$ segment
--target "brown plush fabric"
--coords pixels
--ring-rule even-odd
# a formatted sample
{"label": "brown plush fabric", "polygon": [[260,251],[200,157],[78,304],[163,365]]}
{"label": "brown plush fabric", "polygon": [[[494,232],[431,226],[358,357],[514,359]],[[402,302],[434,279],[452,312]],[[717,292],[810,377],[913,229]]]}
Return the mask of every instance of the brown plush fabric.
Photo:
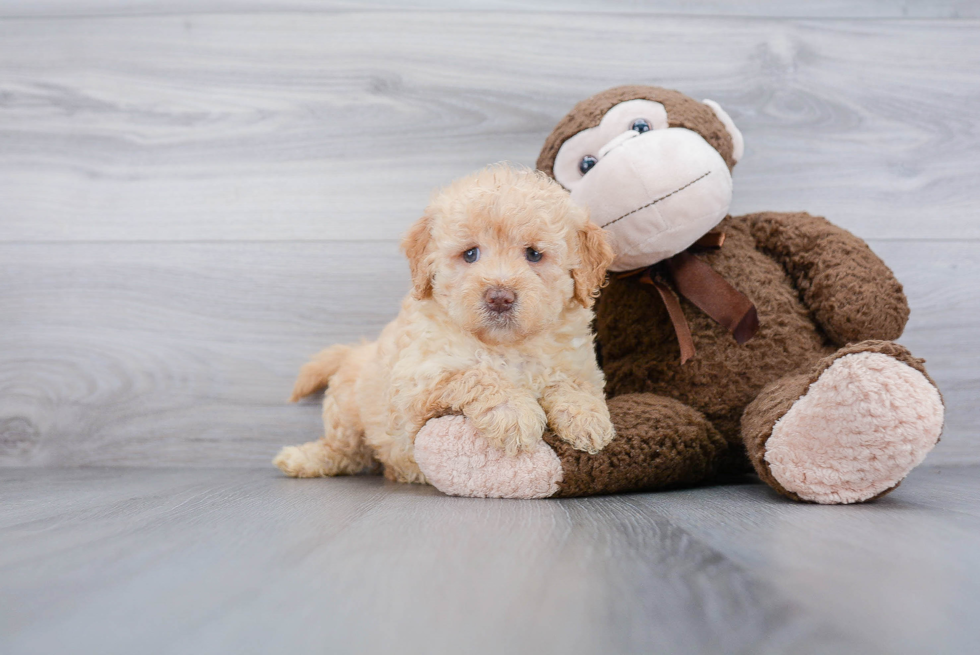
{"label": "brown plush fabric", "polygon": [[[726,330],[686,300],[680,300],[698,351],[694,358],[681,367],[679,347],[664,304],[653,289],[633,278],[611,280],[597,308],[597,337],[602,345],[608,396],[645,392],[674,397],[703,413],[729,442],[739,442],[741,413],[767,384],[792,372],[808,368],[817,358],[835,352],[841,333],[859,334],[864,338],[888,339],[901,332],[909,313],[903,293],[886,266],[861,241],[824,220],[809,215],[770,212],[726,219],[718,227],[727,234],[722,249],[697,255],[756,304],[760,327],[755,337],[740,347]],[[877,311],[854,312],[859,317],[850,321],[839,318],[831,309],[870,306]],[[851,273],[850,259],[837,265],[833,253],[850,253],[857,269]],[[838,285],[807,283],[828,278],[836,278]],[[786,235],[808,234],[810,239],[782,239]],[[768,254],[779,248],[780,260]],[[808,300],[818,304],[812,312]],[[794,252],[793,246],[809,246]]]}
{"label": "brown plush fabric", "polygon": [[[766,445],[776,422],[786,414],[796,401],[806,394],[809,388],[836,360],[851,354],[867,352],[885,354],[920,372],[935,386],[925,369],[923,360],[913,357],[905,347],[890,341],[870,340],[851,344],[816,362],[808,371],[787,376],[770,383],[746,409],[741,420],[742,433],[749,458],[759,477],[780,493],[796,500],[801,500],[797,495],[784,489],[773,476],[765,459]],[[898,487],[897,485],[874,497],[878,498]]]}
{"label": "brown plush fabric", "polygon": [[609,89],[580,102],[560,121],[546,140],[537,162],[538,169],[553,177],[553,165],[559,149],[567,139],[585,129],[597,126],[607,111],[621,102],[636,99],[643,99],[661,103],[666,108],[669,127],[684,127],[697,132],[715,148],[725,160],[730,170],[734,167],[732,138],[710,107],[679,92],[658,87],[641,85],[629,85]]}
{"label": "brown plush fabric", "polygon": [[664,304],[654,289],[634,278],[612,279],[602,293],[597,310],[597,335],[602,349],[608,396],[646,392],[675,398],[703,413],[729,443],[741,443],[739,420],[746,405],[772,380],[809,366],[816,359],[835,349],[814,321],[784,267],[761,250],[744,218],[726,218],[719,227],[727,236],[722,249],[697,255],[756,305],[760,327],[754,338],[740,347],[730,333],[687,300],[680,299],[698,353],[684,365],[679,364],[680,350]]}
{"label": "brown plush fabric", "polygon": [[874,254],[863,240],[821,218],[804,213],[782,214],[767,212],[744,216],[760,249],[782,264],[825,334],[837,345],[869,339],[897,339],[902,333],[909,316],[909,310],[902,286],[887,266]]}
{"label": "brown plush fabric", "polygon": [[[607,377],[608,396],[646,392],[674,398],[703,414],[733,448],[741,449],[743,437],[742,414],[768,384],[799,371],[810,371],[797,391],[790,378],[785,395],[797,399],[804,392],[816,361],[835,352],[841,332],[887,339],[902,331],[909,312],[903,293],[889,270],[861,241],[824,220],[805,214],[766,213],[726,218],[720,226],[727,238],[722,249],[698,255],[756,304],[760,327],[755,337],[740,347],[729,333],[686,300],[680,300],[698,351],[693,359],[680,366],[679,347],[665,307],[656,292],[632,278],[610,280],[597,307],[597,335],[603,350],[603,367]],[[861,320],[843,321],[829,310],[838,307],[877,307],[876,312],[856,312]],[[850,269],[853,260],[858,270],[833,276],[824,269]],[[838,286],[810,282],[835,276]],[[832,258],[834,252],[852,256],[840,263]],[[771,477],[760,471],[760,477],[778,489]],[[809,309],[808,300],[827,310]]]}
{"label": "brown plush fabric", "polygon": [[549,432],[544,438],[555,451],[562,463],[563,477],[556,496],[572,496],[591,495],[643,489],[664,488],[699,483],[714,476],[727,460],[729,447],[708,420],[697,411],[673,399],[651,394],[629,394],[610,399],[609,405],[618,436],[598,454],[591,454],[575,449]]}

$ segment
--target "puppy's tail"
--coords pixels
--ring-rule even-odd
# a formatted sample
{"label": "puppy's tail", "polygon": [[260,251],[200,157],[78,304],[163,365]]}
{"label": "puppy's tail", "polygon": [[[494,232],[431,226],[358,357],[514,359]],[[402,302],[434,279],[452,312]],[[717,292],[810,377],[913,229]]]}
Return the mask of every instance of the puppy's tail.
{"label": "puppy's tail", "polygon": [[336,373],[353,350],[352,346],[344,345],[334,345],[315,355],[312,360],[304,365],[301,369],[289,402],[294,402],[328,386],[331,377]]}

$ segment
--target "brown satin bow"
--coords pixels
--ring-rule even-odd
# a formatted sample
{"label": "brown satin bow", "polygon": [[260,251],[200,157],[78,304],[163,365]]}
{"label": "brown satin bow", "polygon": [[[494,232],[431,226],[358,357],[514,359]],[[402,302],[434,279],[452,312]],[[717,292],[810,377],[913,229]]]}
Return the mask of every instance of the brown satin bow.
{"label": "brown satin bow", "polygon": [[640,274],[640,282],[654,286],[663,300],[676,333],[680,348],[682,365],[694,356],[695,348],[691,332],[678,298],[678,293],[731,332],[740,345],[751,339],[757,331],[759,326],[757,311],[753,303],[707,264],[695,257],[692,251],[721,248],[725,239],[724,233],[712,231],[706,234],[688,249],[650,267],[622,274],[621,278]]}

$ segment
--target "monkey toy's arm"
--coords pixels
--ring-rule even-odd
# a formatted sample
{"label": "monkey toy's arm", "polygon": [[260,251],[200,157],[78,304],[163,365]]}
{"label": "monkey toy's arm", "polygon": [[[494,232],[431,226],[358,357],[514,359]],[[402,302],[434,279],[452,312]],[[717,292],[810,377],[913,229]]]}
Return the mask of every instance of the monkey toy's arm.
{"label": "monkey toy's arm", "polygon": [[747,222],[759,248],[780,262],[796,284],[802,300],[829,338],[838,345],[869,339],[894,340],[902,334],[909,315],[909,308],[901,285],[887,266],[871,250],[863,240],[821,218],[804,213],[762,212],[741,217]]}

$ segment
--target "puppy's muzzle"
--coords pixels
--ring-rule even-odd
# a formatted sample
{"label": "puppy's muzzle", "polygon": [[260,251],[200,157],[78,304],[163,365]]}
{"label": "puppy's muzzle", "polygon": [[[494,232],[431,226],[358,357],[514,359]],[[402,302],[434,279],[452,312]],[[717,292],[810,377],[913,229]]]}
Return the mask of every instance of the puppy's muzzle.
{"label": "puppy's muzzle", "polygon": [[511,288],[496,286],[488,289],[485,294],[484,301],[486,306],[489,311],[499,315],[509,312],[512,310],[517,298],[516,293]]}

